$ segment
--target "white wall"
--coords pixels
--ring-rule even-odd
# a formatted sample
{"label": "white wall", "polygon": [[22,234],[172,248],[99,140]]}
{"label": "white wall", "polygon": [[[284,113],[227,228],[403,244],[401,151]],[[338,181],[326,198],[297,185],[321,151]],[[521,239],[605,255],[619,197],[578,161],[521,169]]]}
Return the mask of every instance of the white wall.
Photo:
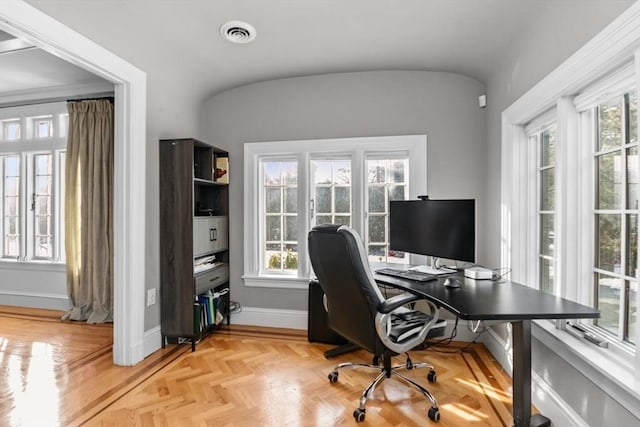
{"label": "white wall", "polygon": [[[478,107],[478,96],[484,93],[484,86],[476,80],[456,74],[418,71],[381,71],[332,74],[276,80],[244,86],[218,94],[205,103],[202,120],[204,140],[230,151],[230,184],[231,298],[245,306],[302,310],[307,308],[307,290],[288,290],[245,287],[240,277],[243,271],[243,205],[243,142],[412,134],[426,134],[428,147],[427,188],[430,197],[478,198],[479,223],[483,221],[487,207],[484,194],[485,168],[481,160],[486,150],[485,111]],[[479,241],[486,239],[483,228],[479,226]]]}

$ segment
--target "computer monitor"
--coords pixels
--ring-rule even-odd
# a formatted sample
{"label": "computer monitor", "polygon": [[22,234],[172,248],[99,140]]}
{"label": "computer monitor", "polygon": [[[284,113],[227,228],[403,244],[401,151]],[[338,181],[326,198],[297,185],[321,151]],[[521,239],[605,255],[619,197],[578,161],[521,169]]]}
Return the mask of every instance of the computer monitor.
{"label": "computer monitor", "polygon": [[389,213],[389,248],[393,250],[429,256],[435,258],[445,258],[451,260],[475,263],[475,199],[447,200],[424,199],[417,200],[391,201]]}

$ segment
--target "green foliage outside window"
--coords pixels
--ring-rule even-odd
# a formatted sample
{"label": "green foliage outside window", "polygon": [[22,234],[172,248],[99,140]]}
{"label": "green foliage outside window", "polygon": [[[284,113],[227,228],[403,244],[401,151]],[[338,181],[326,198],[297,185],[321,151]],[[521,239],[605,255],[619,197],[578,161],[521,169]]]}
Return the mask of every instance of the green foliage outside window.
{"label": "green foliage outside window", "polygon": [[269,259],[269,269],[281,269],[283,266],[285,270],[297,270],[298,266],[298,258],[297,254],[288,249],[284,260],[284,267],[282,264],[282,258],[280,253],[272,255]]}

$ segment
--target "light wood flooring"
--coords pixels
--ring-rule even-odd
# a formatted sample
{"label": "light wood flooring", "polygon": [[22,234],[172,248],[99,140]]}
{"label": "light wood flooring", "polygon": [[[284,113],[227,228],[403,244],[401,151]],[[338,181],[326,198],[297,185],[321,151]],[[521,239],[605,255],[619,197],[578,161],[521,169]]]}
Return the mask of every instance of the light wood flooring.
{"label": "light wood flooring", "polygon": [[[305,331],[233,326],[216,332],[198,344],[196,352],[192,353],[189,345],[170,345],[150,356],[134,367],[119,367],[112,364],[112,328],[107,325],[91,325],[59,321],[61,312],[0,306],[0,426],[7,426],[279,426],[357,426],[352,416],[362,391],[372,379],[372,372],[367,370],[342,371],[338,382],[331,385],[326,377],[335,364],[346,361],[371,362],[371,356],[362,350],[327,360],[322,355],[331,345],[307,342]],[[439,351],[412,351],[413,362],[428,361],[435,366],[438,376],[437,384],[428,384],[425,369],[409,371],[408,375],[430,389],[439,401],[441,419],[439,423],[430,422],[425,414],[430,405],[420,393],[396,380],[386,380],[377,389],[367,405],[366,419],[361,426],[415,426],[436,425],[444,427],[479,426],[504,427],[512,425],[511,408],[511,380],[481,344],[475,344],[460,351],[465,344],[459,343]],[[397,357],[396,363],[404,363],[403,357]]]}

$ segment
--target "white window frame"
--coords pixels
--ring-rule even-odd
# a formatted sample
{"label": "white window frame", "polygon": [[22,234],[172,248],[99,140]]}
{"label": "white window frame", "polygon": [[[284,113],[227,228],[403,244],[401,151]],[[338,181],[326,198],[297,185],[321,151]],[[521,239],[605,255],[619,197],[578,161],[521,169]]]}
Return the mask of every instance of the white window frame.
{"label": "white window frame", "polygon": [[[307,289],[311,271],[307,249],[307,232],[310,228],[310,214],[299,214],[298,221],[299,230],[298,243],[298,252],[299,262],[298,275],[269,274],[260,270],[260,180],[260,160],[265,159],[296,158],[298,162],[298,208],[300,213],[310,212],[311,182],[307,178],[309,174],[310,159],[315,159],[350,153],[352,162],[352,179],[355,183],[357,178],[366,183],[365,161],[367,157],[386,155],[393,157],[403,154],[409,158],[409,199],[426,194],[427,184],[427,135],[391,136],[286,141],[245,143],[244,148],[244,273],[242,277],[246,286],[255,287]],[[352,187],[352,227],[364,236],[366,220],[365,213],[366,194],[361,194],[360,188]]]}
{"label": "white window frame", "polygon": [[[530,267],[526,282],[539,289],[541,285],[540,268],[541,251],[540,244],[540,202],[541,198],[540,169],[540,150],[541,144],[540,137],[543,132],[555,126],[557,131],[557,125],[556,120],[557,112],[555,107],[535,118],[524,127],[529,146],[526,151],[529,186],[527,186],[528,202],[534,208],[531,213],[528,232],[528,241],[535,243],[527,248],[527,257]],[[553,266],[555,278],[554,283],[554,290],[557,290],[557,247],[554,247]],[[554,177],[556,196],[554,202],[554,233],[557,233],[557,208],[555,204],[557,197],[557,177]],[[556,160],[553,165],[554,171],[557,175],[557,157],[558,145],[556,140]],[[558,243],[555,238],[554,245]]]}
{"label": "white window frame", "polygon": [[[595,222],[594,215],[596,202],[595,197],[596,193],[594,186],[596,182],[595,157],[596,152],[595,141],[595,123],[598,117],[594,117],[594,108],[603,102],[622,95],[635,88],[634,64],[629,64],[593,85],[574,100],[579,123],[579,138],[582,142],[577,148],[582,151],[581,158],[583,162],[590,158],[590,163],[582,163],[590,166],[582,168],[582,180],[583,184],[581,202],[579,208],[581,212],[588,212],[591,214],[581,223],[580,234],[585,235],[590,234],[595,237]],[[584,245],[590,248],[583,248],[581,265],[588,266],[589,276],[585,276],[582,283],[590,283],[592,287],[585,286],[576,288],[576,293],[584,303],[593,304],[595,295],[594,270],[595,249],[594,245]],[[640,345],[640,341],[636,340],[636,348],[619,340],[611,340],[613,333],[603,333],[601,329],[586,327],[594,333],[608,340],[612,351],[616,351],[624,358],[633,358]],[[624,213],[627,209],[625,205],[613,210]],[[621,147],[621,153],[625,154],[624,143]],[[625,233],[621,237],[624,241]],[[625,187],[623,191],[628,191]]]}
{"label": "white window frame", "polygon": [[[526,151],[530,148],[525,128],[526,124],[555,106],[557,111],[556,194],[556,233],[557,279],[562,285],[558,287],[560,296],[591,305],[594,293],[578,284],[591,282],[593,253],[592,245],[581,245],[581,231],[588,229],[593,214],[591,174],[590,168],[580,166],[593,164],[591,141],[581,141],[579,152],[571,152],[572,142],[587,135],[582,128],[578,111],[585,97],[573,99],[587,88],[593,97],[599,96],[594,89],[600,87],[602,76],[614,75],[627,65],[634,75],[633,79],[636,90],[640,89],[640,32],[637,27],[640,20],[640,3],[636,2],[592,40],[558,67],[502,113],[501,178],[502,209],[501,216],[501,266],[512,269],[511,279],[532,286],[530,253],[533,246],[529,220],[536,207],[531,200],[529,168],[530,154]],[[533,336],[597,384],[610,396],[640,418],[640,350],[631,355],[617,350],[614,344],[605,349],[596,346],[546,322],[534,321]],[[575,213],[570,207],[585,205],[590,206]],[[636,328],[636,343],[640,343],[640,328]],[[608,89],[616,89],[609,81]]]}
{"label": "white window frame", "polygon": [[[64,187],[64,172],[61,168],[60,160],[62,155],[66,152],[66,141],[67,129],[60,126],[68,122],[68,115],[66,102],[53,102],[49,103],[4,108],[0,108],[0,122],[6,120],[19,119],[21,126],[19,139],[10,141],[4,140],[4,135],[0,135],[0,155],[18,155],[20,159],[20,197],[19,201],[20,223],[20,253],[17,259],[11,258],[0,258],[0,266],[18,263],[22,265],[30,264],[34,267],[44,264],[46,268],[52,264],[63,265],[65,261],[64,246],[64,220],[62,216],[62,202],[61,193]],[[51,154],[53,178],[51,206],[52,258],[35,257],[35,216],[31,209],[32,195],[34,191],[35,179],[34,158],[35,154]],[[35,119],[43,116],[52,117],[53,136],[45,138],[37,138],[32,125]],[[0,231],[3,231],[4,224],[0,224]]]}

